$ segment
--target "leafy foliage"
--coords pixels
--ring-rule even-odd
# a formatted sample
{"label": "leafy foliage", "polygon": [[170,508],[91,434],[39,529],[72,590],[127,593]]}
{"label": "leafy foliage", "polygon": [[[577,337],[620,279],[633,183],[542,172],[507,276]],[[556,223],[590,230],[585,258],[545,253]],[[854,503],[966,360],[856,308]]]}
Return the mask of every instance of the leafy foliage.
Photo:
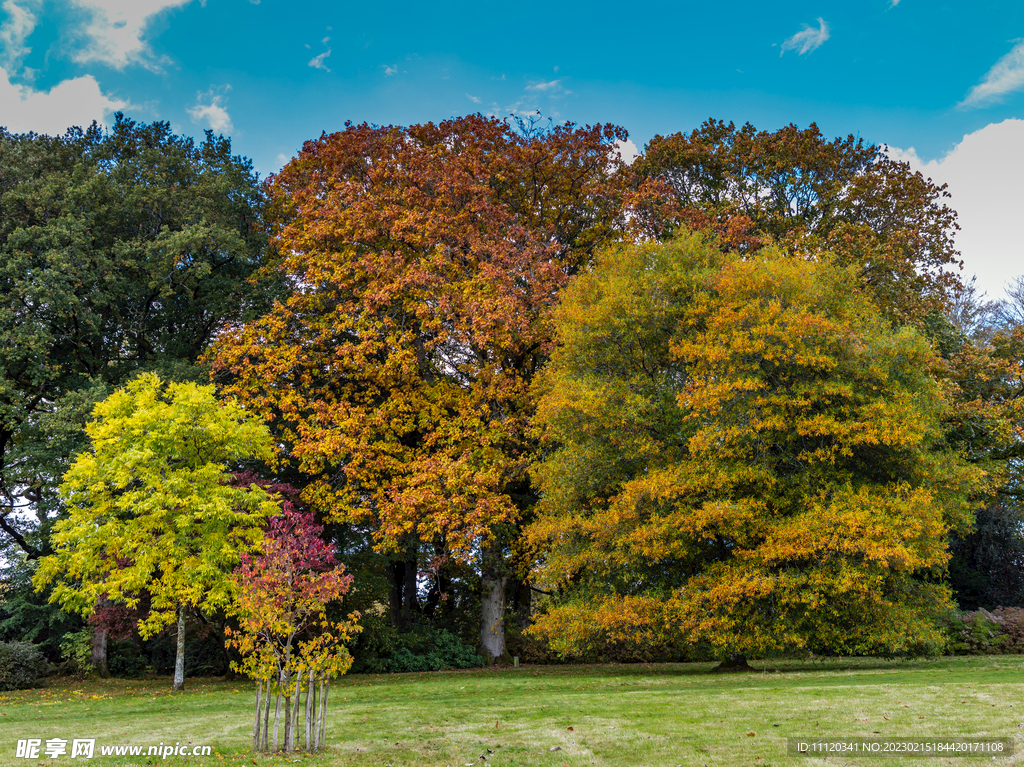
{"label": "leafy foliage", "polygon": [[941,309],[960,285],[951,267],[960,266],[952,238],[957,228],[956,213],[942,202],[949,194],[903,164],[889,159],[883,149],[850,136],[827,141],[814,123],[802,130],[791,124],[774,132],[758,131],[752,126],[708,120],[693,132],[654,137],[634,167],[638,178],[665,184],[676,202],[674,211],[665,209],[654,228],[663,234],[683,224],[691,228],[715,230],[729,247],[750,251],[774,241],[799,258],[826,249],[836,254],[837,263],[852,266],[885,315],[900,322],[919,321],[928,311]]}
{"label": "leafy foliage", "polygon": [[667,244],[609,250],[592,273],[578,277],[556,314],[561,344],[542,383],[538,419],[550,449],[535,473],[545,496],[529,535],[543,563],[539,575],[563,594],[534,628],[564,654],[584,653],[597,642],[706,643],[717,652],[759,653],[800,648],[833,653],[903,652],[942,645],[935,620],[950,603],[948,589],[939,583],[948,559],[944,541],[948,529],[966,530],[971,521],[971,494],[986,490],[984,474],[941,443],[944,391],[928,374],[936,362],[926,342],[911,329],[892,329],[859,288],[857,273],[823,255],[800,261],[771,248],[743,256],[722,252],[693,234]]}
{"label": "leafy foliage", "polygon": [[476,116],[406,128],[355,126],[307,143],[298,157],[270,181],[281,270],[294,286],[292,295],[267,315],[219,339],[212,361],[231,376],[227,389],[272,421],[302,471],[313,478],[305,496],[331,520],[370,526],[381,549],[402,549],[411,536],[429,542],[440,540],[457,555],[469,556],[476,541],[498,523],[515,521],[521,511],[509,493],[524,480],[530,444],[526,429],[533,406],[527,386],[551,345],[546,313],[569,276],[588,262],[597,247],[620,236],[623,184],[615,173],[611,142],[625,135],[613,127],[558,126],[539,136],[519,137],[505,123]]}
{"label": "leafy foliage", "polygon": [[[282,697],[285,702],[284,751],[293,751],[303,675],[307,678],[306,719],[306,750],[315,752],[322,744],[322,731],[326,708],[325,687],[330,678],[344,673],[353,662],[346,645],[357,630],[358,613],[349,615],[347,621],[328,620],[327,604],[339,600],[350,588],[352,576],[343,574],[344,567],[336,561],[333,549],[320,539],[321,527],[314,522],[313,515],[296,511],[286,504],[283,514],[271,518],[260,556],[246,555],[231,576],[237,595],[230,611],[239,618],[238,630],[226,629],[230,644],[241,653],[243,660],[237,667],[257,682],[258,693],[254,731],[254,748],[268,750],[269,740],[265,723],[261,734],[261,721],[269,712],[271,693],[276,692],[278,702],[274,725],[273,748],[278,747],[278,722]],[[265,710],[259,706],[259,693],[265,695]],[[315,685],[319,687],[319,707],[315,698]]]}
{"label": "leafy foliage", "polygon": [[[249,162],[232,154],[229,140],[209,134],[201,144],[174,134],[167,123],[138,124],[119,115],[109,133],[96,126],[57,137],[0,132],[0,498],[0,529],[34,559],[48,551],[48,528],[62,508],[57,489],[72,457],[85,446],[84,426],[94,405],[143,368],[180,381],[200,378],[194,363],[223,322],[241,319],[265,306],[271,283],[254,284],[247,281],[264,257],[266,237],[262,230],[262,190]],[[32,516],[12,512],[22,505]]]}
{"label": "leafy foliage", "polygon": [[258,487],[234,487],[227,465],[246,459],[271,457],[270,433],[234,402],[217,403],[212,387],[183,382],[164,385],[154,373],[143,374],[95,407],[95,420],[86,427],[92,448],[78,456],[66,476],[62,490],[70,515],[55,525],[52,540],[54,553],[41,560],[33,581],[39,589],[53,582],[52,600],[73,611],[88,615],[102,598],[136,608],[144,595],[149,597],[149,612],[137,625],[142,636],[151,636],[173,621],[180,605],[209,610],[227,607],[232,597],[229,573],[243,553],[257,549],[262,538],[262,520],[278,508],[276,502]]}
{"label": "leafy foliage", "polygon": [[41,686],[43,679],[51,672],[51,668],[39,647],[28,642],[8,642],[0,644],[0,691],[18,690]]}

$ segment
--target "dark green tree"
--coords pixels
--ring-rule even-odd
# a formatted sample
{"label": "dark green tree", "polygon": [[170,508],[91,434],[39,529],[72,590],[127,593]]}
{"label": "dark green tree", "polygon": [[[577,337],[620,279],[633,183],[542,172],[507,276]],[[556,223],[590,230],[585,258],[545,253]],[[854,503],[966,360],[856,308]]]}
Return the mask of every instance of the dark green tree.
{"label": "dark green tree", "polygon": [[268,287],[249,282],[264,255],[267,240],[262,230],[263,194],[250,162],[232,154],[229,140],[208,132],[202,144],[174,134],[167,123],[139,124],[118,115],[112,130],[73,128],[60,137],[0,132],[0,500],[0,534],[16,543],[30,559],[45,553],[48,527],[61,509],[56,489],[72,455],[83,447],[83,425],[93,405],[139,370],[148,369],[178,380],[204,377],[194,364],[218,329],[264,306]]}

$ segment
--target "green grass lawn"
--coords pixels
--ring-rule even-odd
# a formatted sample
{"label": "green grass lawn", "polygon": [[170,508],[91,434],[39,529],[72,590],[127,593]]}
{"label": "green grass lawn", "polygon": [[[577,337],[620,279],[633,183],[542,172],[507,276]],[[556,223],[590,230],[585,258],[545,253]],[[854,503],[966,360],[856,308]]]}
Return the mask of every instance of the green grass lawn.
{"label": "green grass lawn", "polygon": [[[540,667],[445,673],[345,677],[331,687],[326,751],[313,758],[298,755],[266,757],[249,754],[253,697],[248,683],[192,678],[185,694],[172,694],[169,680],[55,681],[45,689],[0,694],[0,764],[181,765],[282,765],[296,762],[367,767],[497,765],[519,766],[802,765],[970,765],[991,759],[832,756],[826,759],[787,755],[786,737],[1011,738],[1020,754],[996,764],[1024,764],[1024,656],[998,656],[901,661],[866,659],[814,662],[757,662],[758,673],[710,674],[711,664],[673,664],[642,666]],[[29,738],[96,738],[95,758],[16,759],[16,741]],[[210,757],[99,757],[99,745],[155,745],[163,742],[211,745]]]}

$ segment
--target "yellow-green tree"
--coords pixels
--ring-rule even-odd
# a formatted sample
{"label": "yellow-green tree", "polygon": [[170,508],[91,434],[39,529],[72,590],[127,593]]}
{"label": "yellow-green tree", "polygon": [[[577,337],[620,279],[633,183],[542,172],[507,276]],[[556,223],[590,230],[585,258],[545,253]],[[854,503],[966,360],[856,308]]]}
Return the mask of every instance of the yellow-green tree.
{"label": "yellow-green tree", "polygon": [[147,638],[177,620],[177,650],[173,689],[183,690],[185,618],[188,609],[213,610],[226,608],[231,599],[230,571],[237,565],[242,554],[260,549],[263,519],[279,510],[279,503],[257,486],[239,487],[231,484],[230,466],[246,459],[270,460],[273,450],[269,429],[234,402],[217,402],[213,387],[181,382],[164,385],[157,375],[149,373],[140,376],[96,406],[87,434],[91,443],[66,473],[61,491],[70,514],[54,526],[52,540],[53,554],[42,558],[33,580],[38,590],[53,582],[51,600],[68,610],[89,614],[102,599],[136,608],[148,594],[149,612],[139,625],[140,634]]}
{"label": "yellow-green tree", "polygon": [[535,471],[544,498],[529,537],[541,555],[541,577],[562,594],[534,628],[564,654],[584,653],[598,643],[703,643],[721,654],[755,654],[797,648],[843,653],[915,651],[940,641],[933,617],[951,603],[945,575],[947,531],[971,525],[971,496],[985,485],[984,474],[942,444],[941,420],[946,407],[943,387],[930,374],[936,360],[926,341],[912,329],[893,329],[865,294],[854,268],[839,266],[825,253],[799,260],[771,248],[743,256],[723,253],[701,236],[688,235],[666,244],[607,251],[595,269],[572,283],[556,316],[560,345],[542,382],[538,419],[549,451]]}

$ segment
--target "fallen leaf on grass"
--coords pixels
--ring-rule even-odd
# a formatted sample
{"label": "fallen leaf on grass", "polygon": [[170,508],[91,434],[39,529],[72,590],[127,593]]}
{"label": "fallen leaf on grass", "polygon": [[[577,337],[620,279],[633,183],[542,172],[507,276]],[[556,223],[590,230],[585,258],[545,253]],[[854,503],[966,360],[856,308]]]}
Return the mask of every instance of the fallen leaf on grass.
{"label": "fallen leaf on grass", "polygon": [[756,733],[752,731],[747,733],[746,732],[747,737],[755,737],[756,735]]}
{"label": "fallen leaf on grass", "polygon": [[550,752],[554,752],[562,750],[560,749],[562,748],[558,746],[554,746],[549,749]]}

